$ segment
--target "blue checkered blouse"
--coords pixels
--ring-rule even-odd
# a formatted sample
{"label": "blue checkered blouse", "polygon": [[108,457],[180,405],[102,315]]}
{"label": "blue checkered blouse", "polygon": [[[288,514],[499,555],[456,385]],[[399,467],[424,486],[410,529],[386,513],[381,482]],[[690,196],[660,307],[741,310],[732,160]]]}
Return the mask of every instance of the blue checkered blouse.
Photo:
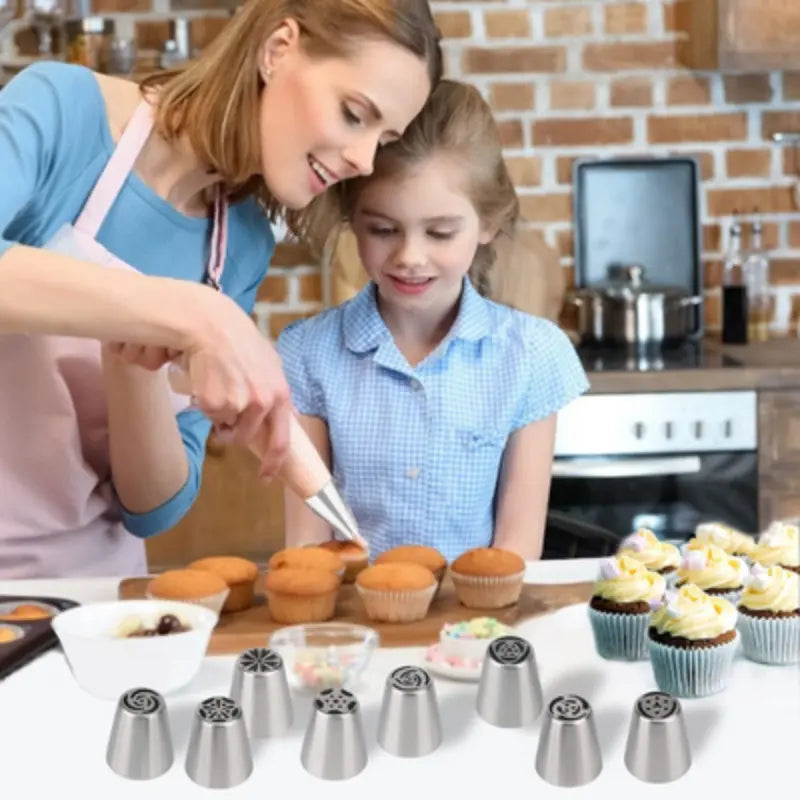
{"label": "blue checkered blouse", "polygon": [[459,312],[451,330],[435,351],[413,368],[400,353],[377,308],[374,284],[369,283],[351,301],[285,327],[277,343],[297,411],[326,420],[331,441],[334,480],[354,513],[374,555],[399,544],[423,544],[438,548],[449,561],[471,547],[488,546],[493,539],[495,495],[504,447],[512,431],[555,413],[589,387],[571,341],[555,324],[487,300],[465,279]]}

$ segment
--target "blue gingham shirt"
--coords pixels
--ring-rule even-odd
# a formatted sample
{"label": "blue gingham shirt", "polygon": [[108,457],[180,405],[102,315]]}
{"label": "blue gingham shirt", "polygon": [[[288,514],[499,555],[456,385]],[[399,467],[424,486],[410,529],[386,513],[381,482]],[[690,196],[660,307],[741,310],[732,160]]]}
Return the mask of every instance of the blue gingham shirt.
{"label": "blue gingham shirt", "polygon": [[493,539],[495,499],[503,451],[510,435],[519,428],[553,414],[589,387],[571,341],[555,324],[487,300],[465,279],[458,315],[448,335],[432,353],[413,368],[402,355],[378,311],[374,283],[368,283],[355,298],[310,318],[287,325],[277,343],[297,411],[326,421],[331,443],[334,479],[357,520],[373,555],[400,544],[422,544],[438,548],[450,562],[470,547],[488,546]]}

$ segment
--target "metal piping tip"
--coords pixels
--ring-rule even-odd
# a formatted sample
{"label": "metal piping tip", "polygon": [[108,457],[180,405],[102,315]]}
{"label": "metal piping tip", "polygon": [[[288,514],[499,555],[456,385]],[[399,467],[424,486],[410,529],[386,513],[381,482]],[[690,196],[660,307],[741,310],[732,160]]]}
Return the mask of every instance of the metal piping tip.
{"label": "metal piping tip", "polygon": [[365,542],[358,532],[358,526],[352,513],[331,480],[327,483],[315,494],[305,499],[306,504],[319,516],[331,525],[338,534],[343,538],[366,547]]}

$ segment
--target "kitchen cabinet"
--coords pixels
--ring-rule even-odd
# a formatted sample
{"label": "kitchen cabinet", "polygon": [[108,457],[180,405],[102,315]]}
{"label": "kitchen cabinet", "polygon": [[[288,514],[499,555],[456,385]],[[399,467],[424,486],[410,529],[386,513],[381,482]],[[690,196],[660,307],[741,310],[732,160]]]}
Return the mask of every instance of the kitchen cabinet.
{"label": "kitchen cabinet", "polygon": [[759,486],[759,512],[760,528],[764,528],[774,519],[788,517],[800,517],[800,391],[790,390],[759,391],[758,410],[759,421],[758,464]]}
{"label": "kitchen cabinet", "polygon": [[267,484],[258,479],[258,460],[247,450],[237,446],[222,446],[211,437],[207,449],[202,484],[197,501],[184,518],[170,530],[147,541],[146,548],[151,572],[183,567],[192,560],[211,555],[239,555],[264,565],[271,554],[283,546],[283,484],[277,480]]}
{"label": "kitchen cabinet", "polygon": [[778,69],[800,69],[800,3],[796,0],[683,0],[679,25],[688,35],[686,40],[679,43],[679,60],[691,69],[718,70],[724,72],[751,72]]}

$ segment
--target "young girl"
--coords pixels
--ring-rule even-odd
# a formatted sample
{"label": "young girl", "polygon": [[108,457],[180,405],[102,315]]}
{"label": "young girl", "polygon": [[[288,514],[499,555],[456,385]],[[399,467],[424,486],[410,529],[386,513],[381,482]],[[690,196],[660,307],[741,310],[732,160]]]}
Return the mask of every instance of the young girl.
{"label": "young girl", "polygon": [[[553,323],[486,300],[472,285],[482,286],[502,237],[513,237],[518,215],[518,201],[503,160],[498,134],[489,109],[476,90],[464,84],[443,80],[402,138],[378,151],[373,175],[344,183],[345,206],[370,283],[352,300],[286,328],[277,343],[301,422],[333,470],[334,478],[353,511],[374,555],[399,544],[422,544],[438,548],[450,561],[469,548],[492,545],[515,551],[528,560],[540,557],[548,496],[557,411],[587,389],[587,381],[569,338]],[[286,537],[289,545],[324,540],[332,533],[296,499],[286,494]]]}

